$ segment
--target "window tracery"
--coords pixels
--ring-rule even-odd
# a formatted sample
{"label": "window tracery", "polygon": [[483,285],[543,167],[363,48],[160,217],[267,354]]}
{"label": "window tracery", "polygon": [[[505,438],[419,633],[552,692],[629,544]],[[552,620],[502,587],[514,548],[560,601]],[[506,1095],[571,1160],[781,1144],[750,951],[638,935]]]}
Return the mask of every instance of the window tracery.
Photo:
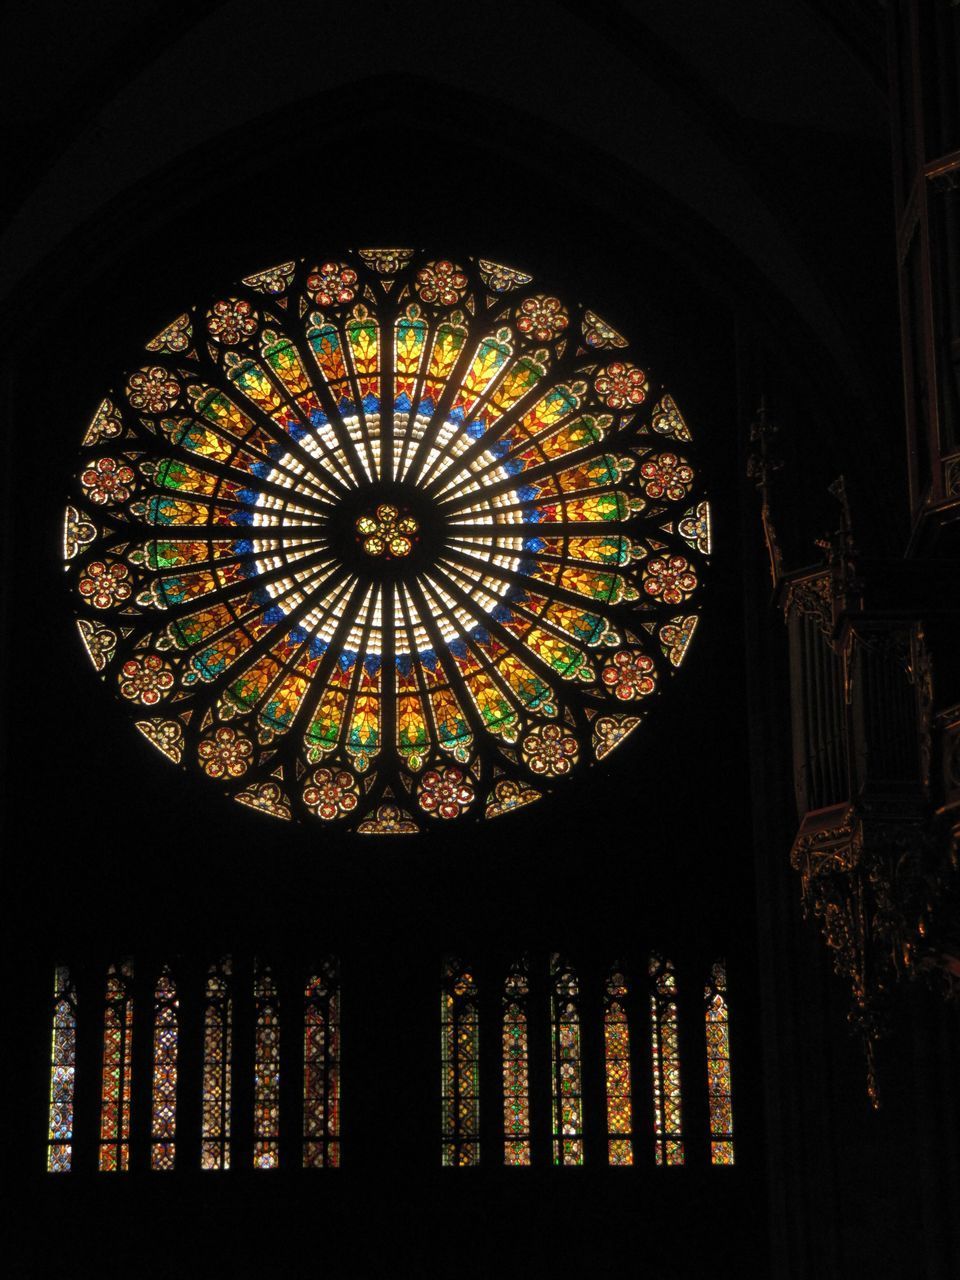
{"label": "window tracery", "polygon": [[512,966],[505,980],[502,1001],[502,1078],[504,1109],[504,1164],[511,1166],[523,1166],[531,1164],[529,1074],[529,993],[528,960],[526,956]]}
{"label": "window tracery", "polygon": [[705,1020],[711,1148],[711,1162],[716,1165],[732,1165],[734,1161],[734,1145],[731,1085],[731,1061],[726,966],[719,961],[712,966],[710,978],[705,988]]}
{"label": "window tracery", "polygon": [[99,1168],[101,1172],[126,1172],[129,1167],[130,1110],[132,1092],[133,964],[127,959],[109,966],[105,991],[101,1097],[101,1114]]}
{"label": "window tracery", "polygon": [[558,1165],[580,1165],[584,1163],[580,1006],[580,985],[576,973],[557,952],[550,956],[551,1000],[551,1081],[553,1124],[553,1164]]}
{"label": "window tracery", "polygon": [[76,1062],[77,1010],[77,993],[68,967],[57,966],[54,976],[54,989],[48,1119],[47,1171],[53,1173],[70,1172],[73,1164],[74,1102]]}
{"label": "window tracery", "polygon": [[304,992],[303,1095],[303,1164],[304,1168],[337,1167],[340,1163],[340,999],[339,966],[333,957],[327,959],[307,981]]}
{"label": "window tracery", "polygon": [[[666,1167],[683,1165],[688,1144],[708,1154],[712,1165],[734,1164],[728,988],[725,963],[717,961],[703,990],[708,1109],[696,1133],[686,1133],[682,1105],[677,973],[672,962],[654,953],[639,970],[621,961],[589,980],[585,1004],[581,976],[560,952],[532,958],[524,952],[506,971],[491,1009],[499,1009],[499,1047],[482,1067],[480,1055],[480,990],[475,967],[448,955],[441,970],[441,1156],[445,1166],[466,1167],[480,1164],[480,1087],[502,1104],[502,1143],[487,1159],[520,1168],[549,1159],[562,1166],[640,1164],[635,1115],[652,1088],[655,1164]],[[283,1161],[306,1168],[337,1167],[341,1161],[340,990],[339,961],[331,955],[311,969],[302,989],[303,1027],[302,1129]],[[233,1117],[234,996],[232,959],[226,956],[209,967],[197,1016],[203,1046],[201,1168],[230,1170]],[[177,1109],[185,1082],[179,1060],[181,1029],[180,993],[170,965],[162,966],[144,1017],[152,1032],[152,1074],[144,1072],[143,1142],[154,1171],[183,1167],[177,1132]],[[101,1113],[97,1168],[129,1169],[132,1114],[133,961],[125,960],[109,967],[100,1057]],[[270,967],[257,961],[247,995],[251,1041],[243,1069],[252,1072],[254,1168],[276,1168],[281,1161],[278,986]],[[74,1085],[77,1066],[77,995],[69,968],[55,969],[46,1167],[52,1173],[73,1169]],[[544,1107],[547,1111],[546,1070],[549,1061],[551,1127],[539,1138],[531,1125],[532,1093],[540,1066],[531,1074],[531,1055],[542,1054]],[[608,1140],[587,1153],[584,1147],[585,1113],[597,1109],[592,1123]],[[633,1037],[649,1035],[649,1069],[633,1059]],[[584,1094],[584,1069],[597,1081],[597,1096]],[[584,1043],[596,1045],[597,1063],[584,1065]],[[645,975],[650,980],[645,1002],[635,1003]],[[540,1016],[534,1008],[533,993],[544,1004]]]}
{"label": "window tracery", "polygon": [[278,993],[272,970],[258,960],[255,964],[254,989],[255,1021],[254,1028],[254,1138],[253,1159],[254,1167],[260,1169],[277,1169],[279,1162],[280,1022]]}
{"label": "window tracery", "polygon": [[679,1029],[676,974],[672,961],[653,954],[649,962],[651,989],[649,998],[651,1050],[653,1079],[653,1097],[655,1156],[657,1165],[682,1165],[684,1161],[683,1121],[680,1076]]}
{"label": "window tracery", "polygon": [[441,1046],[442,1162],[444,1166],[461,1167],[476,1165],[480,1159],[479,1126],[479,1020],[477,983],[470,970],[456,957],[446,957],[442,967],[441,1008]]}
{"label": "window tracery", "polygon": [[157,1171],[170,1171],[175,1167],[176,1151],[176,1119],[178,1076],[179,1027],[179,1002],[176,985],[168,966],[164,966],[158,979],[154,994],[153,1021],[153,1065],[151,1143],[151,1167]]}
{"label": "window tracery", "polygon": [[690,430],[670,394],[655,383],[626,339],[591,311],[572,306],[524,273],[485,260],[460,262],[389,248],[287,263],[255,274],[178,316],[147,344],[145,358],[115,381],[87,428],[64,525],[64,552],[82,640],[95,666],[148,740],[172,760],[198,769],[244,805],[280,819],[316,819],[371,834],[403,834],[468,816],[497,817],[536,800],[624,742],[683,661],[697,622],[701,584],[711,547],[710,512],[696,470]]}
{"label": "window tracery", "polygon": [[608,1162],[615,1166],[631,1165],[633,1161],[632,1118],[632,1086],[630,1052],[630,1033],[626,1001],[629,995],[626,979],[619,966],[607,975],[604,993],[604,1035]]}
{"label": "window tracery", "polygon": [[231,989],[232,975],[232,958],[227,956],[209,966],[205,987],[203,1045],[201,1168],[205,1170],[224,1171],[230,1168],[231,1144],[233,1028],[233,1010]]}

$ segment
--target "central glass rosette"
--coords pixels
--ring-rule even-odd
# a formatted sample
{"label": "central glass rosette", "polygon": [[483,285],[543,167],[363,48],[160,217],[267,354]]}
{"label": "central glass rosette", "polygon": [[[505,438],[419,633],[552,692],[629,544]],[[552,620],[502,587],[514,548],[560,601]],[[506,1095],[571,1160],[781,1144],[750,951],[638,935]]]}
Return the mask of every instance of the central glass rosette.
{"label": "central glass rosette", "polygon": [[592,311],[568,305],[520,271],[481,259],[460,264],[411,250],[366,250],[262,270],[178,317],[147,345],[147,358],[120,378],[89,424],[66,518],[64,543],[81,635],[93,661],[150,741],[172,759],[198,767],[243,803],[272,815],[343,822],[363,833],[411,832],[436,819],[500,815],[535,800],[590,759],[601,759],[631,733],[683,659],[696,624],[702,569],[710,549],[709,510],[693,469],[691,432],[670,396],[657,389],[623,337]]}
{"label": "central glass rosette", "polygon": [[354,525],[362,538],[362,548],[367,555],[374,557],[408,557],[413,548],[413,540],[419,529],[418,520],[391,504],[385,503],[379,505],[372,514],[361,516]]}

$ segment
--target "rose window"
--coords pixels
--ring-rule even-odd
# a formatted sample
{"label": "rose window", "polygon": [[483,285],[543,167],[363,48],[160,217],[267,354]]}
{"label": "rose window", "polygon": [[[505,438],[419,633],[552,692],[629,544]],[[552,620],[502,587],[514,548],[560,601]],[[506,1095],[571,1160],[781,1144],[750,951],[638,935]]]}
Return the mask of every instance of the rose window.
{"label": "rose window", "polygon": [[520,270],[481,259],[458,261],[407,249],[376,249],[287,262],[256,273],[176,317],[120,372],[86,429],[64,525],[64,550],[80,634],[95,668],[148,740],[165,755],[259,812],[375,834],[402,834],[522,809],[556,787],[575,786],[585,767],[616,749],[664,694],[693,637],[711,541],[709,507],[698,475],[691,433],[677,405],[616,328]]}

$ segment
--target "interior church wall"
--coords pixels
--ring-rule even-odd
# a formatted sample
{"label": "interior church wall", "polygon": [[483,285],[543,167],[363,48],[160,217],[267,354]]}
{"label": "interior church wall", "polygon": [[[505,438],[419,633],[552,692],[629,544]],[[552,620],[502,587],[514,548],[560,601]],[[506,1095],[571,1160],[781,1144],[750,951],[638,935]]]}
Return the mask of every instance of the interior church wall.
{"label": "interior church wall", "polygon": [[[12,1024],[5,1060],[23,1203],[35,1227],[19,1234],[19,1274],[41,1277],[103,1258],[102,1274],[240,1274],[301,1255],[339,1276],[390,1268],[421,1274],[525,1274],[573,1262],[601,1273],[627,1265],[652,1276],[720,1275],[950,1274],[945,1189],[957,1174],[930,1099],[949,1096],[949,1025],[931,1003],[910,1012],[887,1054],[888,1099],[879,1118],[869,1112],[840,987],[801,908],[787,856],[794,829],[783,627],[772,606],[753,489],[744,479],[748,429],[762,394],[782,425],[781,536],[796,564],[834,516],[826,485],[844,472],[860,530],[879,547],[895,551],[906,531],[888,125],[873,43],[855,52],[821,5],[740,3],[732,15],[704,3],[546,4],[405,7],[383,2],[326,11],[311,3],[138,6],[93,5],[82,18],[58,4],[32,6],[14,52],[10,191],[0,242],[3,296],[4,742]],[[494,258],[555,281],[635,337],[693,425],[714,501],[717,548],[699,645],[636,741],[544,809],[403,844],[280,828],[163,761],[123,723],[76,642],[60,561],[60,516],[81,433],[111,371],[198,294],[284,258],[388,241]],[[94,973],[116,955],[204,957],[229,951],[287,956],[319,946],[343,955],[353,1004],[345,1062],[354,1162],[319,1182],[242,1170],[227,1184],[186,1169],[171,1179],[52,1180],[43,1173],[51,966],[67,962]],[[522,948],[568,948],[590,965],[650,946],[673,948],[693,970],[721,951],[740,984],[732,996],[739,1162],[735,1170],[579,1169],[439,1169],[435,1107],[437,959],[451,949],[494,963]]]}

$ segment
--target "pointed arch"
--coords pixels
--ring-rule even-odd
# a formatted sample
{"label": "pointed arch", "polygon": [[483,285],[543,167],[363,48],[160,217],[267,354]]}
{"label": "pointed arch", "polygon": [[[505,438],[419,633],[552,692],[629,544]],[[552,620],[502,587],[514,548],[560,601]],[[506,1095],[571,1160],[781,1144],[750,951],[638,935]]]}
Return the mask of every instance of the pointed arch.
{"label": "pointed arch", "polygon": [[105,991],[103,1047],[101,1089],[101,1121],[99,1155],[100,1172],[127,1172],[129,1165],[130,1106],[132,1093],[133,965],[131,960],[125,959],[109,966]]}
{"label": "pointed arch", "polygon": [[630,1047],[630,1033],[627,1010],[628,988],[622,966],[617,965],[610,971],[605,981],[603,1001],[608,1164],[615,1166],[633,1165],[632,1108]]}
{"label": "pointed arch", "polygon": [[232,961],[229,955],[209,966],[205,987],[202,1095],[201,1166],[203,1170],[224,1171],[230,1168],[231,1140],[232,1064],[233,1038],[232,983]]}
{"label": "pointed arch", "polygon": [[172,1171],[175,1166],[176,1113],[178,1077],[179,1019],[179,1002],[176,985],[169,967],[164,965],[154,990],[153,1017],[153,1070],[151,1126],[151,1168],[157,1171]]}
{"label": "pointed arch", "polygon": [[552,953],[550,959],[551,997],[551,1041],[553,1141],[553,1164],[569,1166],[582,1165],[584,1160],[583,1139],[583,1108],[582,1085],[580,987],[576,971],[557,953]]}
{"label": "pointed arch", "polygon": [[724,1166],[734,1164],[734,1144],[731,1075],[731,1061],[726,966],[721,960],[712,965],[710,976],[705,988],[705,1022],[710,1130],[711,1164]]}
{"label": "pointed arch", "polygon": [[303,1100],[303,1168],[338,1167],[340,1163],[340,981],[338,960],[328,956],[307,980],[304,991]]}
{"label": "pointed arch", "polygon": [[458,958],[447,956],[443,960],[441,992],[442,1122],[442,1162],[444,1166],[465,1167],[479,1164],[479,1036],[478,987],[472,972]]}
{"label": "pointed arch", "polygon": [[650,1019],[655,1147],[655,1158],[658,1165],[682,1165],[684,1160],[677,995],[677,979],[672,961],[655,954],[649,959],[650,993]]}
{"label": "pointed arch", "polygon": [[529,958],[524,954],[519,961],[512,965],[505,980],[502,998],[502,1069],[504,1116],[504,1164],[511,1166],[528,1166],[531,1162],[530,1104],[529,1091]]}
{"label": "pointed arch", "polygon": [[47,1171],[53,1173],[71,1172],[73,1148],[75,1075],[76,1065],[77,995],[69,968],[60,966],[55,969],[54,982],[48,1128]]}
{"label": "pointed arch", "polygon": [[255,1014],[254,1037],[254,1134],[253,1162],[256,1169],[273,1169],[279,1167],[280,1017],[278,991],[270,966],[255,960],[254,987]]}

